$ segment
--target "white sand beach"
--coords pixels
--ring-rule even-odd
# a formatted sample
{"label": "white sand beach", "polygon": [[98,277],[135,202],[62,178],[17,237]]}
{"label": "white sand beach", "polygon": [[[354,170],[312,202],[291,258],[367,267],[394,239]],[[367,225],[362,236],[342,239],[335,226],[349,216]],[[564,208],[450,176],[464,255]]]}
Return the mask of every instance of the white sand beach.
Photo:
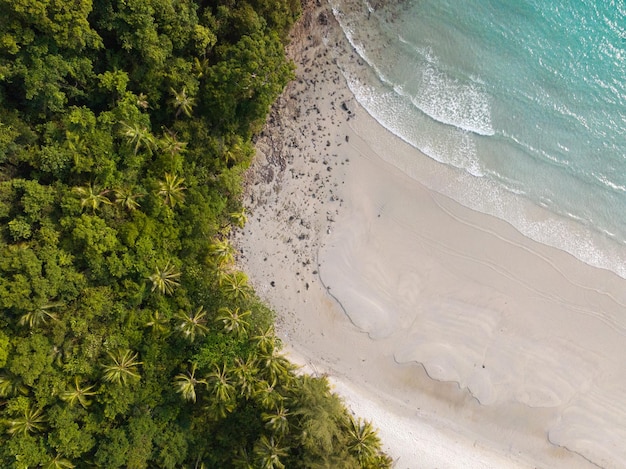
{"label": "white sand beach", "polygon": [[[373,420],[397,468],[626,468],[626,281],[613,273],[586,265],[565,252],[529,240],[504,221],[469,209],[443,195],[458,182],[450,171],[425,156],[415,158],[416,151],[385,130],[360,107],[351,94],[326,44],[351,50],[338,33],[332,14],[324,2],[307,8],[288,51],[297,64],[296,78],[279,100],[257,145],[257,155],[250,172],[245,201],[250,219],[236,239],[240,264],[258,292],[277,312],[277,330],[289,355],[313,373],[326,373],[354,412]],[[407,162],[402,171],[385,161],[390,152]]]}

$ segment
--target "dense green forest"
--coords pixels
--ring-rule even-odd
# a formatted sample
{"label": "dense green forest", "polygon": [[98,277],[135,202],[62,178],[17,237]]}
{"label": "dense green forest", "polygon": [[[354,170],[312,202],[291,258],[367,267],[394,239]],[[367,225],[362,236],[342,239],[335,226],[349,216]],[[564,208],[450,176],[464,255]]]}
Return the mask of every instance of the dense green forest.
{"label": "dense green forest", "polygon": [[261,129],[270,106],[293,75],[293,67],[283,55],[286,38],[301,9],[297,0],[0,0],[0,467],[5,468],[374,468],[391,467],[370,424],[350,416],[325,380],[302,375],[279,353],[280,345],[272,330],[272,313],[256,299],[244,273],[235,270],[229,232],[246,222],[241,203],[242,175],[253,156],[252,136]]}

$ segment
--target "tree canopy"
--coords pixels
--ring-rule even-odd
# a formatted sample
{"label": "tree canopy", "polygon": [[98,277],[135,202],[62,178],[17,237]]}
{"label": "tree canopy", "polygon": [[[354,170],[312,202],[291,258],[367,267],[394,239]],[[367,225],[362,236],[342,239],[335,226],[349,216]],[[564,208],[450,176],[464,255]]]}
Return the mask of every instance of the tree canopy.
{"label": "tree canopy", "polygon": [[285,39],[301,8],[294,0],[205,1],[201,0],[0,0],[0,466],[8,468],[177,468],[390,467],[370,426],[352,418],[324,380],[300,375],[282,355],[272,328],[272,314],[255,296],[244,273],[235,270],[228,232],[245,222],[241,201],[241,176],[254,153],[250,138],[260,129],[271,105],[294,73],[284,54]]}

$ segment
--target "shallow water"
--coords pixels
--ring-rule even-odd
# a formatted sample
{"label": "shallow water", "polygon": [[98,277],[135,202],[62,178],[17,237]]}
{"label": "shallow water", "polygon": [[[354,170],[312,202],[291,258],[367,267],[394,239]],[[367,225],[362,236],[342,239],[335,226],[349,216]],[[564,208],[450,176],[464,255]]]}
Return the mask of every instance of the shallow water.
{"label": "shallow water", "polygon": [[[334,13],[359,60],[338,59],[350,86],[360,103],[385,127],[442,165],[442,171],[449,171],[454,184],[434,188],[468,206],[502,218],[533,239],[564,249],[589,264],[609,269],[626,279],[626,1],[558,0],[551,2],[536,0],[413,0],[397,3],[331,0]],[[410,168],[410,162],[396,161],[391,153],[385,157],[401,168]]]}

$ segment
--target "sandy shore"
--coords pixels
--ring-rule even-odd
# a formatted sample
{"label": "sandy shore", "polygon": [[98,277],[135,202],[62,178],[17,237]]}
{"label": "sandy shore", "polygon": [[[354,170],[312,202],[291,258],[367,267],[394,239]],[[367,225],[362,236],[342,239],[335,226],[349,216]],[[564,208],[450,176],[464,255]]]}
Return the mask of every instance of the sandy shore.
{"label": "sandy shore", "polygon": [[[521,467],[565,468],[626,467],[626,283],[614,274],[585,265],[564,252],[531,241],[499,219],[470,210],[406,175],[416,174],[432,188],[454,186],[454,176],[383,129],[355,102],[327,45],[351,55],[325,3],[308,8],[288,50],[298,65],[297,78],[282,95],[257,143],[257,157],[250,172],[246,203],[250,215],[245,231],[236,239],[242,268],[249,274],[258,293],[278,312],[277,330],[291,356],[315,373],[327,373],[354,411],[373,420],[398,468]],[[390,151],[411,164],[401,171],[384,161]]]}

